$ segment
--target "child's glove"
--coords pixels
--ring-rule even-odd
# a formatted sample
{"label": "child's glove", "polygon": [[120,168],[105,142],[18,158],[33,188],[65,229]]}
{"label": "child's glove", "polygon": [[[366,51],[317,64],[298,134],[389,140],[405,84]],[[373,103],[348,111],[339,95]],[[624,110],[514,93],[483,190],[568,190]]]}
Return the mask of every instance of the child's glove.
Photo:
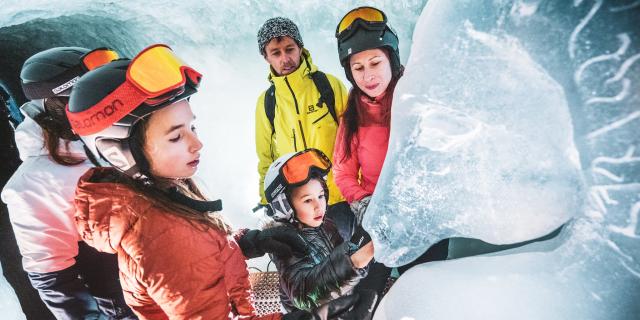
{"label": "child's glove", "polygon": [[353,201],[350,205],[350,207],[355,216],[356,220],[356,226],[360,226],[362,222],[365,213],[370,201],[372,195],[368,195],[359,200]]}
{"label": "child's glove", "polygon": [[298,256],[302,256],[306,255],[308,249],[305,241],[292,226],[278,226],[262,230],[249,230],[237,240],[237,242],[245,256],[250,259],[263,256],[266,252],[285,259],[293,255]]}
{"label": "child's glove", "polygon": [[377,294],[372,290],[361,290],[350,295],[341,297],[331,301],[310,311],[312,312],[300,310],[287,314],[283,315],[282,320],[327,320],[331,319],[342,320],[370,320],[373,315],[373,309],[377,300]]}
{"label": "child's glove", "polygon": [[350,242],[354,244],[359,248],[360,248],[366,244],[371,241],[371,238],[367,231],[365,231],[363,227],[359,224],[355,229],[353,234],[350,240]]}

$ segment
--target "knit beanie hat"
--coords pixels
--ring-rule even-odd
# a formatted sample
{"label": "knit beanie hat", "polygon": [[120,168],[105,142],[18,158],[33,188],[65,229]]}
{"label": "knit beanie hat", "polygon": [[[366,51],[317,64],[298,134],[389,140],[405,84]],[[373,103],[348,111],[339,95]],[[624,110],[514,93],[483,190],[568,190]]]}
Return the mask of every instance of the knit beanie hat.
{"label": "knit beanie hat", "polygon": [[265,46],[274,38],[285,36],[289,36],[302,48],[304,45],[297,26],[290,19],[283,17],[276,17],[267,20],[258,31],[257,37],[259,49],[259,51],[263,56],[265,53]]}

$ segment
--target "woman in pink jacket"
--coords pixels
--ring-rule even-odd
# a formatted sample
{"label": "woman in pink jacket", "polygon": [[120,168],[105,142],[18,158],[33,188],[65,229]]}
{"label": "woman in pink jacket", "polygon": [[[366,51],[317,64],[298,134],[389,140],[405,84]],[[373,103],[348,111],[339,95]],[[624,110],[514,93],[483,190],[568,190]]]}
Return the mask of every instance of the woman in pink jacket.
{"label": "woman in pink jacket", "polygon": [[[379,177],[386,156],[390,132],[390,119],[394,89],[404,70],[400,62],[397,34],[389,27],[385,13],[373,7],[359,7],[346,14],[337,26],[336,35],[340,60],[345,72],[346,76],[353,86],[350,92],[346,111],[341,118],[334,150],[334,176],[337,185],[349,204],[356,217],[356,230],[362,230],[360,225]],[[359,282],[361,287],[374,289],[381,295],[391,270],[380,263],[374,263],[370,268],[368,277]],[[445,240],[430,249],[422,256],[412,263],[398,269],[401,274],[413,265],[429,261],[447,259],[447,242]]]}
{"label": "woman in pink jacket", "polygon": [[337,27],[336,33],[340,61],[345,70],[346,76],[353,86],[349,95],[347,108],[340,121],[334,152],[334,172],[336,183],[355,213],[358,226],[361,222],[363,214],[376,185],[386,155],[389,137],[391,108],[394,88],[404,69],[400,62],[398,47],[398,38],[394,31],[388,26],[385,14],[380,10],[370,7],[359,7],[346,14]]}
{"label": "woman in pink jacket", "polygon": [[389,137],[391,108],[394,88],[404,69],[400,62],[398,47],[398,37],[387,24],[386,17],[382,11],[369,7],[360,7],[346,14],[337,27],[336,36],[338,40],[339,57],[348,79],[354,85],[349,95],[347,108],[340,121],[334,152],[334,174],[337,185],[351,206],[357,219],[357,224],[361,223],[364,211],[374,190],[386,155]]}
{"label": "woman in pink jacket", "polygon": [[[393,91],[398,80],[402,75],[403,67],[400,63],[398,47],[398,38],[394,31],[388,26],[385,14],[380,10],[370,7],[359,7],[346,14],[337,26],[336,35],[338,42],[339,57],[348,79],[353,84],[348,99],[347,108],[340,120],[334,151],[334,175],[336,184],[350,205],[356,219],[356,231],[363,232],[360,226],[365,211],[378,180],[386,154],[390,131],[390,121]],[[361,281],[355,291],[365,288],[375,290],[381,297],[392,270],[379,263],[373,263],[369,269],[369,275]]]}

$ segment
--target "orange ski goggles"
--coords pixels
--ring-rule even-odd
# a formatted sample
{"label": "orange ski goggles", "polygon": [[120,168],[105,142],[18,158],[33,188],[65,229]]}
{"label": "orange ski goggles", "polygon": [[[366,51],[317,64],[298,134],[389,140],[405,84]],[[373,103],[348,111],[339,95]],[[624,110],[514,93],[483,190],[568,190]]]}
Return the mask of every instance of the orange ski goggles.
{"label": "orange ski goggles", "polygon": [[[156,106],[169,101],[183,93],[187,84],[196,89],[199,85],[202,75],[186,64],[167,46],[163,44],[155,44],[144,49],[131,61],[127,69],[125,82],[91,108],[81,112],[75,113],[67,112],[69,120],[76,123],[87,123],[91,125],[73,128],[77,135],[87,135],[96,133],[107,128],[111,125],[124,117],[143,103],[152,106]],[[100,116],[96,116],[96,112],[100,112]]]}
{"label": "orange ski goggles", "polygon": [[108,48],[102,47],[103,48],[98,48],[91,51],[85,54],[80,58],[87,72],[108,63],[119,58],[119,55],[114,51]]}
{"label": "orange ski goggles", "polygon": [[127,80],[133,84],[149,98],[153,98],[161,96],[167,93],[184,86],[187,80],[197,86],[199,83],[202,75],[184,63],[178,56],[174,54],[171,48],[163,44],[157,44],[146,48],[137,55],[132,61],[127,70]]}
{"label": "orange ski goggles", "polygon": [[292,185],[296,185],[306,183],[309,179],[312,170],[319,170],[322,174],[327,174],[331,167],[331,162],[327,156],[319,150],[315,149],[308,149],[298,153],[286,161],[281,168],[281,175],[287,184]]}
{"label": "orange ski goggles", "polygon": [[382,30],[386,27],[387,19],[386,15],[380,10],[372,7],[368,7],[359,7],[348,12],[341,20],[337,27],[335,36],[338,38],[345,38],[351,35],[352,31],[359,27],[363,27],[370,30]]}
{"label": "orange ski goggles", "polygon": [[279,196],[282,196],[285,189],[290,186],[299,186],[309,181],[313,173],[318,173],[325,177],[328,174],[332,166],[329,158],[321,151],[317,149],[306,149],[295,154],[281,164],[278,170],[279,173],[273,182],[265,189],[265,196],[270,203]]}

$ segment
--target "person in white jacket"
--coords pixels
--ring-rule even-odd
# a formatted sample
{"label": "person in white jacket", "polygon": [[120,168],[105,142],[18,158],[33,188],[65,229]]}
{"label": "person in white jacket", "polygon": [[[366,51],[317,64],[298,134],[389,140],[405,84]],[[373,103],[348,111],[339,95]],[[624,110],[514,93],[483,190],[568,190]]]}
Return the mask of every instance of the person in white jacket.
{"label": "person in white jacket", "polygon": [[11,223],[22,257],[23,267],[41,298],[57,319],[136,319],[124,300],[118,277],[117,259],[115,255],[98,252],[81,241],[74,222],[75,208],[73,202],[78,178],[95,164],[87,158],[83,145],[72,131],[65,115],[65,108],[73,84],[87,71],[117,58],[117,54],[111,50],[102,48],[91,51],[76,47],[61,47],[43,51],[27,59],[21,72],[23,90],[29,101],[20,108],[27,118],[16,127],[15,136],[22,164],[8,181],[1,194],[2,201],[7,204]]}

